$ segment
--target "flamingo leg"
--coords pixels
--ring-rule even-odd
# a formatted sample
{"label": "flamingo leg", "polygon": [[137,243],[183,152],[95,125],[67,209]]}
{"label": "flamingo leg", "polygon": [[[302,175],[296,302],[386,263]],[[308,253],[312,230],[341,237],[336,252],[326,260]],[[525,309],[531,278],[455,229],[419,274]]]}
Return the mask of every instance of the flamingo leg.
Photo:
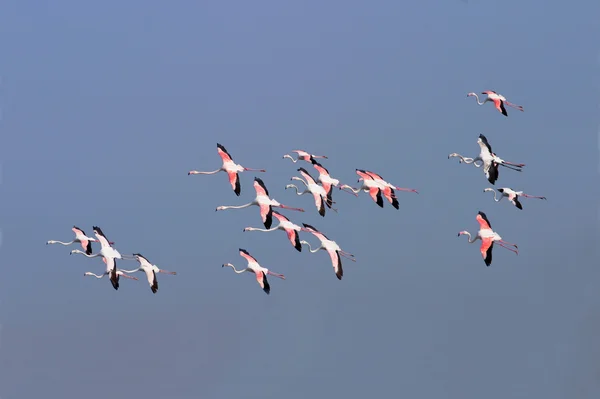
{"label": "flamingo leg", "polygon": [[542,196],[536,196],[525,194],[521,194],[522,197],[531,198],[535,198],[542,199],[546,200],[546,197]]}
{"label": "flamingo leg", "polygon": [[266,172],[266,170],[262,169],[256,169],[243,167],[244,171],[253,171],[262,172]]}
{"label": "flamingo leg", "polygon": [[408,188],[394,187],[394,189],[400,191],[413,192],[418,194],[418,191],[416,189]]}
{"label": "flamingo leg", "polygon": [[498,243],[499,245],[500,246],[513,252],[517,254],[518,256],[518,250],[513,249],[502,244],[503,243]]}
{"label": "flamingo leg", "polygon": [[517,105],[507,101],[504,102],[504,103],[509,106],[513,108],[517,109],[521,111],[524,111],[523,107],[519,105]]}
{"label": "flamingo leg", "polygon": [[300,208],[296,208],[288,206],[281,204],[275,207],[278,207],[284,209],[293,210],[301,212],[304,212],[304,210]]}
{"label": "flamingo leg", "polygon": [[508,242],[503,240],[499,240],[498,242],[506,245],[515,246],[513,247],[517,248],[519,247],[515,244],[511,243]]}
{"label": "flamingo leg", "polygon": [[176,272],[168,271],[160,269],[159,272],[160,273],[174,275],[178,274]]}
{"label": "flamingo leg", "polygon": [[285,279],[285,276],[282,274],[275,273],[271,271],[267,271],[269,272],[266,274],[283,279]]}

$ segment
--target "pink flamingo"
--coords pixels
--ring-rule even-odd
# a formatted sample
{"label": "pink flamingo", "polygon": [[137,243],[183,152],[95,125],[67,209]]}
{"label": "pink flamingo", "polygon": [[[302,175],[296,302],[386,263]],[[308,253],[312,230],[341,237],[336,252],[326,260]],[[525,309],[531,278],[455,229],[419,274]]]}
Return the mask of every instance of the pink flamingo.
{"label": "pink flamingo", "polygon": [[246,259],[248,263],[247,268],[241,270],[237,270],[234,265],[230,263],[226,263],[221,266],[223,267],[227,266],[232,268],[236,274],[240,274],[246,272],[251,272],[255,273],[257,281],[260,286],[267,295],[270,293],[270,285],[267,279],[267,275],[271,275],[285,280],[285,276],[282,274],[275,273],[261,266],[254,257],[249,254],[247,250],[239,248],[240,255]]}
{"label": "pink flamingo", "polygon": [[221,157],[223,162],[221,168],[214,171],[204,172],[193,170],[187,173],[188,175],[203,174],[215,174],[222,171],[228,173],[229,181],[235,194],[239,196],[241,192],[241,187],[239,177],[239,172],[248,171],[267,172],[263,169],[257,169],[247,168],[235,163],[231,156],[221,144],[217,143],[217,148],[219,156]]}
{"label": "pink flamingo", "polygon": [[287,154],[286,154],[282,157],[283,159],[288,158],[292,160],[295,163],[301,160],[308,162],[311,162],[311,160],[316,158],[323,159],[328,159],[327,156],[309,154],[308,152],[301,150],[294,150],[290,152],[292,152],[297,153],[298,157],[294,161],[294,159],[291,155]]}
{"label": "pink flamingo", "polygon": [[482,94],[486,94],[487,98],[481,103],[477,94],[473,92],[467,94],[467,97],[474,96],[476,100],[479,105],[483,105],[489,101],[493,102],[497,110],[505,116],[508,116],[507,112],[504,106],[505,105],[512,107],[519,110],[523,112],[524,110],[522,106],[513,104],[513,103],[507,101],[505,97],[499,94],[494,91],[489,90],[481,93]]}
{"label": "pink flamingo", "polygon": [[336,242],[328,239],[325,235],[309,224],[303,223],[304,228],[301,230],[311,233],[321,241],[321,245],[313,250],[310,244],[306,241],[301,241],[301,243],[307,245],[311,253],[314,253],[323,250],[327,251],[330,257],[336,277],[341,280],[343,276],[343,271],[341,259],[341,255],[355,262],[354,255],[353,255],[342,250]]}
{"label": "pink flamingo", "polygon": [[261,218],[266,229],[270,229],[272,224],[272,207],[277,207],[279,208],[297,211],[304,212],[304,209],[291,207],[282,204],[273,199],[269,198],[269,193],[262,179],[255,177],[254,180],[254,187],[257,195],[252,202],[238,206],[220,206],[216,208],[216,211],[231,209],[240,209],[255,205],[259,206]]}
{"label": "pink flamingo", "polygon": [[[468,243],[473,243],[478,240],[483,241],[480,247],[480,251],[486,265],[490,267],[492,260],[492,251],[494,242],[498,242],[498,245],[515,253],[518,255],[518,248],[516,244],[509,243],[501,239],[501,236],[492,230],[491,225],[485,213],[479,211],[476,218],[480,226],[477,236],[475,238],[471,238],[471,234],[467,231],[462,231],[458,233],[458,236],[465,235],[469,237]],[[509,246],[513,246],[517,250],[507,247]]]}
{"label": "pink flamingo", "polygon": [[[70,242],[64,242],[55,240],[51,240],[47,241],[46,245],[51,244],[59,244],[67,246],[76,243],[80,243],[83,249],[87,255],[92,255],[92,249],[91,242],[98,242],[98,240],[87,236],[84,231],[76,226],[73,226],[72,230],[75,234],[75,239]],[[112,246],[115,242],[109,242]]]}
{"label": "pink flamingo", "polygon": [[407,188],[403,188],[397,187],[391,184],[386,181],[379,175],[373,172],[364,170],[359,171],[362,173],[361,175],[357,169],[357,173],[360,177],[358,181],[364,180],[363,174],[367,174],[374,180],[382,186],[382,191],[387,200],[391,203],[394,208],[399,209],[399,203],[395,194],[394,189],[401,191],[405,191],[417,193],[419,192],[415,189]]}
{"label": "pink flamingo", "polygon": [[272,209],[272,215],[276,217],[280,221],[279,225],[272,228],[267,229],[263,229],[251,227],[247,227],[242,230],[245,231],[254,231],[269,232],[278,230],[282,230],[286,232],[288,239],[292,245],[297,251],[301,252],[302,248],[300,243],[299,236],[298,232],[303,228],[291,222],[288,218],[276,211]]}
{"label": "pink flamingo", "polygon": [[[330,202],[333,203],[332,196],[332,187],[338,187],[341,189],[339,180],[331,177],[329,171],[313,158],[312,162],[313,166],[319,173],[318,181],[320,182],[327,193],[327,197]],[[346,189],[342,189],[346,192],[358,196],[358,194],[351,191],[347,191]]]}
{"label": "pink flamingo", "polygon": [[519,200],[519,197],[528,198],[533,198],[546,200],[546,197],[540,196],[535,196],[523,193],[523,191],[516,191],[506,187],[504,188],[499,188],[498,191],[501,194],[499,198],[497,198],[497,192],[492,188],[486,188],[482,191],[487,192],[494,192],[494,201],[499,202],[502,198],[507,197],[510,202],[518,209],[523,210],[522,205]]}

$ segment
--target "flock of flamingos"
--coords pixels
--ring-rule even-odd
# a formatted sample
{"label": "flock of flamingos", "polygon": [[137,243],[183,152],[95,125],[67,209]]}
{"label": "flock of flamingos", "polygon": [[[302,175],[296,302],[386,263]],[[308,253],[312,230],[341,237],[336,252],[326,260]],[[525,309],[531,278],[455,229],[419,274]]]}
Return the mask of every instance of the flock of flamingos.
{"label": "flock of flamingos", "polygon": [[[396,209],[400,209],[396,191],[418,192],[414,189],[398,187],[388,182],[375,172],[359,169],[355,169],[360,187],[354,188],[332,177],[329,172],[317,159],[328,159],[327,156],[310,154],[301,150],[294,150],[298,158],[287,154],[282,157],[295,163],[302,161],[312,165],[318,174],[317,180],[303,166],[297,169],[303,178],[295,176],[290,179],[304,184],[304,190],[293,184],[286,185],[285,189],[294,189],[297,195],[311,194],[318,213],[324,217],[327,209],[335,211],[332,193],[334,187],[356,196],[362,191],[366,192],[380,208],[384,206],[384,198]],[[268,190],[262,179],[255,177],[253,183],[256,196],[252,202],[242,205],[218,206],[216,211],[258,206],[264,228],[246,227],[244,231],[272,232],[279,230],[285,232],[292,247],[300,251],[305,244],[312,254],[324,249],[329,255],[336,276],[340,281],[343,277],[342,256],[354,262],[354,255],[342,250],[338,244],[316,228],[308,224],[297,225],[274,208],[304,212],[303,209],[284,205],[271,198]],[[72,226],[75,238],[69,242],[50,240],[46,244],[61,244],[67,246],[78,242],[84,251],[76,249],[69,252],[83,255],[89,258],[101,257],[107,269],[101,276],[87,271],[84,275],[99,278],[107,276],[116,291],[119,287],[119,277],[137,280],[132,274],[139,271],[145,273],[152,292],[156,293],[158,289],[157,273],[176,274],[159,268],[139,253],[123,256],[114,248],[100,227],[92,226],[96,238],[88,237],[82,229]],[[471,164],[482,170],[489,183],[494,186],[499,176],[499,166],[521,172],[525,165],[505,161],[494,153],[486,137],[480,133],[477,142],[481,151],[477,157],[465,157],[457,153],[450,154],[448,158],[458,157],[460,163]],[[476,217],[480,227],[475,238],[467,231],[458,232],[458,236],[467,235],[471,244],[481,239],[480,252],[486,265],[491,266],[494,243],[518,254],[518,245],[504,241],[500,235],[492,230],[490,222],[485,213],[479,211]],[[217,151],[222,160],[222,167],[210,172],[190,171],[187,175],[226,173],[234,193],[239,197],[241,193],[240,173],[245,171],[266,172],[262,169],[247,168],[235,163],[223,145],[217,143]],[[246,250],[239,248],[239,254],[247,261],[247,267],[239,270],[231,263],[224,263],[222,267],[231,267],[235,273],[251,272],[255,275],[259,285],[266,294],[271,293],[267,275],[285,279],[283,274],[275,273],[264,267]],[[522,210],[521,198],[547,199],[506,188],[485,188],[483,192],[494,192],[494,201],[498,202],[505,197],[518,209]],[[501,95],[493,91],[483,91],[488,97],[481,103],[476,93],[468,93],[467,97],[474,96],[479,106],[491,101],[500,113],[508,117],[505,105],[523,111],[523,107],[509,102]],[[138,261],[138,267],[132,270],[117,269],[116,259]],[[320,241],[320,245],[314,248],[306,241],[299,239],[300,231],[312,234]],[[100,251],[93,255],[92,242],[100,243]],[[273,218],[279,221],[273,228]]]}

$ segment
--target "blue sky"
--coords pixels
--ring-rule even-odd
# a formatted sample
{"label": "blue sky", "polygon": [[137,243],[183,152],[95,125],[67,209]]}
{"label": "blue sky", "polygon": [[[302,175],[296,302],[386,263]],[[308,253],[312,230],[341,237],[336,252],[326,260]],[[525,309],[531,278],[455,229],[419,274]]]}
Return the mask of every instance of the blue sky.
{"label": "blue sky", "polygon": [[[600,302],[597,257],[599,30],[600,3],[590,1],[434,1],[174,2],[5,1],[0,10],[2,145],[0,283],[0,398],[208,398],[405,397],[429,399],[597,398],[600,393]],[[220,166],[215,143],[222,143],[243,166],[268,169],[262,177],[275,200],[307,209],[305,213],[283,212],[296,223],[309,222],[356,256],[357,262],[344,261],[345,279],[337,281],[326,253],[295,252],[282,233],[242,233],[246,226],[261,227],[258,209],[214,212],[217,205],[237,205],[253,200],[252,172],[242,174],[242,196],[235,197],[225,176],[186,176],[190,169],[213,170]],[[356,186],[355,168],[374,170],[396,185],[418,189],[420,194],[400,193],[400,210],[377,207],[367,195],[333,194],[340,212],[319,217],[311,199],[283,189],[300,166],[280,157],[295,148],[330,156],[323,164],[337,178]],[[124,281],[116,292],[108,281],[82,277],[85,271],[103,272],[101,260],[69,255],[69,248],[43,245],[48,239],[70,240],[73,224],[92,234],[92,225],[99,225],[122,253],[138,252],[178,276],[159,276],[160,291],[154,296],[145,281]],[[522,173],[502,169],[498,185],[548,197],[548,201],[523,200],[524,211],[492,200],[481,170],[446,159],[451,151],[474,157],[479,133],[485,134],[500,157],[527,165]],[[486,212],[495,230],[521,248],[518,256],[496,247],[492,267],[486,268],[477,247],[455,236],[463,228],[476,233],[478,210]],[[262,265],[287,276],[285,281],[271,277],[271,296],[264,295],[252,277],[220,268],[225,261],[244,267],[239,248],[246,248]],[[503,117],[488,104],[481,108],[465,93],[495,90],[526,109]]]}

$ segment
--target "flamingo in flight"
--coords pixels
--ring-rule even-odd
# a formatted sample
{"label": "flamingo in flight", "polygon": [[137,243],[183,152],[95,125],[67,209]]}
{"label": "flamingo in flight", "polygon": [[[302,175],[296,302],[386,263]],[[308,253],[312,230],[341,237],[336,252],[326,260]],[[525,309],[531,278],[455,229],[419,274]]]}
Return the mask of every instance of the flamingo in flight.
{"label": "flamingo in flight", "polygon": [[483,105],[488,102],[493,102],[497,110],[505,116],[508,116],[507,112],[504,105],[506,105],[519,110],[523,112],[524,110],[522,106],[513,104],[513,103],[507,101],[505,97],[495,92],[495,91],[488,90],[481,93],[487,95],[486,99],[481,103],[477,94],[473,92],[468,93],[466,97],[474,96],[476,99],[478,105]]}
{"label": "flamingo in flight", "polygon": [[[338,187],[341,189],[339,180],[331,177],[329,171],[318,162],[312,158],[312,165],[319,173],[318,181],[319,181],[327,193],[330,200],[332,203],[332,187]],[[344,189],[345,192],[358,196],[358,194],[353,192],[349,190]]]}
{"label": "flamingo in flight", "polygon": [[448,154],[448,159],[455,157],[459,157],[459,163],[472,164],[478,168],[483,165],[483,170],[487,179],[491,184],[495,184],[499,176],[498,166],[502,166],[520,172],[525,165],[526,164],[519,164],[506,161],[497,156],[493,151],[486,137],[482,134],[480,134],[477,142],[480,147],[480,154],[474,158],[465,157],[457,153]]}
{"label": "flamingo in flight", "polygon": [[157,280],[156,273],[161,273],[175,275],[178,273],[160,269],[155,265],[151,264],[145,257],[138,253],[135,254],[133,254],[134,259],[139,262],[139,267],[135,269],[131,270],[123,270],[123,272],[128,273],[132,273],[136,272],[141,271],[145,272],[151,291],[155,294],[158,290],[158,284]]}
{"label": "flamingo in flight", "polygon": [[101,245],[101,249],[99,253],[93,254],[88,254],[76,249],[71,251],[70,254],[81,254],[89,258],[99,257],[100,256],[109,260],[109,263],[112,262],[111,259],[129,259],[121,255],[110,243],[107,239],[100,227],[93,226],[93,230],[96,236],[98,241]]}
{"label": "flamingo in flight", "polygon": [[294,150],[290,152],[292,152],[297,154],[297,159],[294,159],[291,155],[287,154],[286,154],[282,157],[283,159],[287,158],[291,159],[293,163],[295,163],[301,160],[308,162],[311,162],[311,160],[318,159],[328,159],[328,157],[326,156],[310,154],[308,152],[301,150]]}
{"label": "flamingo in flight", "polygon": [[319,214],[323,217],[325,216],[325,204],[333,210],[337,212],[336,208],[332,208],[333,201],[331,199],[323,186],[319,185],[309,173],[307,170],[301,167],[298,170],[306,180],[306,181],[299,177],[294,176],[290,180],[297,180],[303,183],[307,187],[304,191],[300,192],[297,186],[293,184],[289,184],[285,186],[285,189],[294,188],[297,195],[303,195],[308,193],[312,194]]}
{"label": "flamingo in flight", "polygon": [[228,173],[229,181],[235,194],[239,196],[241,192],[241,188],[239,176],[240,172],[248,171],[265,172],[267,171],[263,169],[257,169],[247,168],[235,163],[225,147],[218,143],[217,144],[217,151],[222,160],[222,167],[216,170],[208,172],[204,172],[193,170],[187,173],[188,175],[205,174],[215,174],[222,171]]}
{"label": "flamingo in flight", "polygon": [[103,260],[107,265],[107,271],[100,275],[94,274],[96,273],[88,272],[84,273],[84,276],[92,276],[100,279],[108,275],[110,279],[112,285],[115,290],[118,290],[119,286],[119,278],[122,277],[134,280],[138,280],[138,278],[125,274],[125,271],[116,268],[110,269],[106,260],[103,256]]}
{"label": "flamingo in flight", "polygon": [[519,197],[530,198],[534,198],[546,200],[546,197],[540,196],[536,196],[525,194],[521,191],[516,191],[509,188],[499,188],[498,191],[502,194],[499,198],[496,197],[497,193],[493,188],[486,188],[482,191],[487,192],[494,192],[494,200],[497,202],[501,201],[506,196],[510,202],[518,209],[523,210],[522,205],[519,200]]}
{"label": "flamingo in flight", "polygon": [[234,265],[230,263],[226,263],[221,266],[224,267],[232,267],[235,273],[240,274],[246,272],[251,272],[255,273],[257,281],[260,286],[267,295],[270,294],[270,285],[267,279],[267,275],[271,275],[285,280],[285,276],[282,274],[275,273],[261,266],[254,257],[249,254],[245,249],[240,248],[239,251],[240,255],[247,260],[248,264],[247,268],[241,270],[237,270]]}
{"label": "flamingo in flight", "polygon": [[417,193],[419,192],[415,189],[397,187],[386,181],[379,175],[371,171],[361,170],[357,169],[357,173],[360,177],[359,176],[358,183],[365,178],[365,174],[367,175],[381,186],[382,193],[395,209],[399,209],[399,203],[395,194],[394,189],[400,191],[407,191]]}
{"label": "flamingo in flight", "polygon": [[309,232],[319,239],[321,243],[320,246],[313,250],[310,244],[306,241],[301,241],[301,243],[308,246],[311,253],[314,253],[323,250],[327,251],[330,257],[337,279],[342,281],[343,271],[341,259],[341,255],[355,262],[354,255],[353,255],[342,250],[336,242],[328,239],[325,235],[309,224],[303,223],[303,231]]}
{"label": "flamingo in flight", "polygon": [[291,222],[288,218],[276,211],[272,209],[272,215],[276,217],[280,222],[277,226],[267,229],[263,229],[251,227],[247,227],[243,229],[244,232],[249,231],[254,231],[269,232],[278,230],[282,230],[286,232],[288,239],[293,247],[298,251],[301,252],[302,248],[300,241],[298,232],[303,228]]}
{"label": "flamingo in flight", "polygon": [[248,207],[254,205],[259,206],[261,218],[266,229],[270,229],[272,224],[272,208],[274,207],[303,212],[304,210],[300,208],[296,208],[281,204],[273,199],[269,198],[269,193],[262,179],[255,177],[254,180],[254,186],[256,193],[256,197],[252,202],[238,206],[220,206],[216,208],[216,211],[231,209],[239,209]]}
{"label": "flamingo in flight", "polygon": [[[491,225],[485,213],[479,211],[476,218],[480,226],[477,236],[471,239],[471,234],[467,231],[462,231],[458,233],[458,236],[465,235],[469,238],[468,242],[473,243],[478,240],[482,241],[480,248],[480,250],[486,266],[490,266],[492,261],[492,253],[494,242],[497,242],[500,246],[518,254],[518,248],[516,244],[512,244],[502,240],[500,235],[492,230]],[[515,249],[508,247],[512,245]]]}
{"label": "flamingo in flight", "polygon": [[383,186],[377,182],[369,175],[363,170],[356,169],[356,173],[360,176],[366,177],[357,181],[363,184],[357,188],[352,188],[351,186],[344,184],[340,186],[340,189],[348,188],[354,193],[356,194],[362,191],[368,192],[371,197],[379,207],[383,208],[384,204],[383,200],[382,191]]}
{"label": "flamingo in flight", "polygon": [[[84,231],[76,226],[73,226],[72,230],[75,234],[75,239],[70,242],[64,242],[55,240],[51,240],[47,241],[46,245],[51,244],[60,244],[66,246],[76,243],[80,243],[83,249],[88,255],[92,254],[92,249],[91,242],[98,242],[96,238],[87,237]],[[110,242],[111,246],[115,242]]]}

